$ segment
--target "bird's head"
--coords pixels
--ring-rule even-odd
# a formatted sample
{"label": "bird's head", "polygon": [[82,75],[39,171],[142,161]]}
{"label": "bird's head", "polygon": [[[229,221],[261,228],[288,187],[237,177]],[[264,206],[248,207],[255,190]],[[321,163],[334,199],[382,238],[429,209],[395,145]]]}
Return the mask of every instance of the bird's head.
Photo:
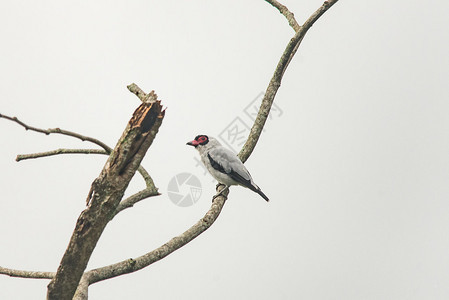
{"label": "bird's head", "polygon": [[194,146],[195,148],[201,145],[202,146],[206,145],[209,141],[209,137],[206,135],[199,135],[195,137],[195,139],[187,143],[187,145]]}
{"label": "bird's head", "polygon": [[220,146],[220,143],[215,138],[205,135],[199,135],[195,137],[195,139],[187,143],[187,145],[193,146],[198,150],[201,152],[214,147],[219,146]]}

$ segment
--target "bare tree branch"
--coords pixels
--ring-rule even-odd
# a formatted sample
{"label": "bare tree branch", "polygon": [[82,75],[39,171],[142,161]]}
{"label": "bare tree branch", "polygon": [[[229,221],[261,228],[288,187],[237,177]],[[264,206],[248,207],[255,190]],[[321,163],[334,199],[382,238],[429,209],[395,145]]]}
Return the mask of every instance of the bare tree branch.
{"label": "bare tree branch", "polygon": [[110,152],[112,149],[108,146],[102,142],[94,138],[86,136],[73,132],[65,130],[59,128],[47,129],[43,129],[30,126],[21,121],[16,117],[11,117],[1,114],[0,113],[0,118],[4,118],[12,121],[17,123],[25,128],[25,130],[29,130],[41,133],[48,135],[53,134],[60,134],[77,138],[83,141],[87,141],[95,144],[101,147],[106,151]]}
{"label": "bare tree branch", "polygon": [[152,91],[148,94],[147,94],[139,87],[134,83],[131,84],[127,86],[128,90],[134,94],[143,102],[147,102],[148,100],[149,94],[150,96],[153,91]]}
{"label": "bare tree branch", "polygon": [[48,286],[47,300],[68,300],[72,299],[96,244],[108,222],[112,219],[128,185],[153,141],[164,118],[164,112],[160,103],[157,99],[157,95],[152,92],[146,97],[147,101],[141,104],[136,110],[99,176],[93,183],[89,195],[89,205],[80,215],[66,251],[62,259],[56,275]]}
{"label": "bare tree branch", "polygon": [[145,189],[134,194],[126,199],[122,200],[118,206],[113,216],[113,217],[120,212],[128,208],[133,207],[133,205],[139,202],[140,201],[150,197],[157,196],[161,195],[155,187],[153,185],[153,188],[149,187]]}
{"label": "bare tree branch", "polygon": [[[119,202],[128,183],[120,183],[120,188],[113,190],[111,195],[106,192],[111,190],[113,185],[107,181],[113,178],[130,179],[138,167],[145,152],[151,144],[163,119],[163,111],[159,108],[159,114],[152,126],[150,141],[145,145],[146,140],[136,145],[137,149],[130,146],[123,149],[125,137],[131,135],[133,140],[137,136],[132,134],[133,125],[137,122],[141,129],[145,126],[143,114],[148,113],[148,106],[139,112],[141,116],[133,117],[102,172],[92,185],[90,196],[91,205],[81,214],[68,248],[62,260],[57,273],[45,272],[33,272],[13,270],[0,267],[0,274],[19,277],[32,278],[44,278],[53,279],[48,288],[48,299],[70,299],[83,300],[87,299],[88,286],[93,283],[139,270],[165,257],[188,243],[205,231],[213,224],[220,214],[228,195],[229,191],[223,191],[222,195],[215,198],[210,208],[203,218],[182,234],[172,239],[162,246],[135,259],[131,259],[83,273],[97,240],[106,225],[116,214],[125,209],[131,207],[140,200],[159,194],[149,174],[139,166],[139,170],[146,181],[147,188]],[[308,30],[337,0],[325,1],[321,7],[310,16],[302,26],[298,25],[293,14],[286,7],[275,0],[266,0],[286,17],[290,25],[296,33],[286,47],[270,81],[256,119],[246,142],[239,154],[240,159],[245,162],[254,150],[270,111],[271,107],[285,71]],[[72,136],[95,143],[106,150],[95,154],[109,154],[112,150],[107,146],[96,143],[97,140],[57,128],[45,130],[29,126],[15,118],[8,117],[0,114],[0,116],[15,122],[28,129],[46,134],[57,133]],[[146,95],[136,84],[131,84],[127,88],[138,97],[143,103],[139,108],[148,104],[152,97],[152,93]],[[81,151],[90,149],[57,149],[59,150],[33,154],[38,157],[60,154],[51,152],[64,150],[73,151]],[[221,192],[225,186],[219,184],[216,191]]]}
{"label": "bare tree branch", "polygon": [[324,1],[320,8],[317,9],[306,21],[306,22],[301,26],[305,28],[303,30],[307,31],[326,11],[336,3],[339,1],[337,0],[327,0],[329,1]]}
{"label": "bare tree branch", "polygon": [[[102,147],[105,150],[95,149],[64,149],[62,148],[50,151],[28,154],[21,154],[17,155],[16,160],[18,162],[23,160],[32,159],[63,154],[100,154],[109,155],[113,149],[102,142],[94,138],[84,136],[77,133],[59,129],[60,128],[46,130],[39,128],[29,126],[15,117],[11,117],[0,114],[0,118],[4,118],[12,121],[22,126],[27,130],[30,130],[42,133],[48,135],[52,133],[58,133],[78,138],[84,141],[89,141]],[[145,169],[141,166],[139,166],[138,171],[144,179],[147,189],[151,190],[150,196],[159,195],[151,177]],[[137,85],[133,84],[133,88],[137,91],[143,92]],[[127,201],[127,208],[133,206],[129,204],[133,201]],[[133,204],[148,197],[148,196],[137,201],[135,198]],[[143,98],[143,96],[139,95]]]}
{"label": "bare tree branch", "polygon": [[285,16],[285,17],[289,23],[289,25],[293,28],[295,32],[299,31],[300,27],[295,18],[294,15],[288,8],[277,1],[275,0],[264,0],[279,10],[280,13]]}
{"label": "bare tree branch", "polygon": [[157,192],[157,188],[156,188],[154,183],[151,177],[147,171],[141,166],[140,165],[137,171],[140,173],[144,180],[146,184],[147,188],[151,189],[155,189]]}
{"label": "bare tree branch", "polygon": [[105,150],[97,149],[67,149],[61,148],[55,150],[37,153],[29,154],[21,154],[17,155],[16,160],[18,162],[22,160],[33,159],[44,157],[57,155],[64,154],[108,154]]}
{"label": "bare tree branch", "polygon": [[[138,170],[144,179],[146,184],[147,188],[133,195],[122,201],[121,201],[113,215],[114,216],[125,209],[131,207],[138,202],[149,197],[160,195],[151,177],[143,167],[139,165]],[[61,154],[75,154],[79,153],[84,154],[100,154],[109,155],[112,149],[108,147],[108,150],[92,149],[56,149],[56,150],[32,154],[18,155],[16,159],[18,161],[43,157]],[[0,274],[7,275],[13,277],[30,278],[53,279],[56,273],[54,272],[41,272],[18,270],[0,267]],[[48,131],[33,127],[31,127],[20,121],[16,118],[12,118],[4,115],[0,115],[2,117],[13,121],[31,130],[47,134]],[[87,292],[88,283],[85,279],[80,282],[80,287],[85,287]],[[81,293],[78,297],[85,294]]]}
{"label": "bare tree branch", "polygon": [[[222,195],[215,198],[209,210],[203,218],[182,234],[172,239],[162,246],[135,259],[128,259],[118,263],[88,271],[86,275],[90,284],[107,279],[136,271],[146,267],[170,254],[188,243],[205,231],[213,224],[218,217],[223,207],[228,195],[228,189]],[[303,26],[305,30],[301,28],[292,39],[287,46],[276,69],[275,74],[270,82],[266,95],[269,94],[269,97],[265,96],[262,105],[259,110],[258,115],[250,135],[245,145],[240,153],[240,157],[244,162],[249,157],[253,150],[261,133],[275,96],[276,92],[280,85],[280,82],[290,60],[308,29],[330,6],[326,1],[311,17]],[[225,186],[219,185],[216,190],[220,192]],[[334,3],[339,0],[335,0]]]}
{"label": "bare tree branch", "polygon": [[[188,243],[205,231],[213,224],[218,217],[223,207],[229,191],[225,190],[222,195],[215,198],[210,208],[203,218],[185,232],[178,236],[173,238],[162,246],[135,259],[130,259],[114,264],[100,268],[91,270],[86,273],[90,284],[107,279],[125,274],[134,272],[146,267],[155,262],[165,257]],[[220,192],[224,187],[224,185],[219,185],[217,189]]]}
{"label": "bare tree branch", "polygon": [[88,276],[86,276],[86,272],[82,277],[79,284],[77,288],[74,296],[72,300],[87,300],[88,298],[88,289],[90,282],[89,284]]}
{"label": "bare tree branch", "polygon": [[273,102],[282,80],[284,73],[305,35],[310,28],[319,18],[322,15],[334,4],[339,0],[330,0],[323,3],[321,7],[316,10],[306,21],[300,28],[289,42],[284,51],[267,88],[258,113],[247,140],[239,154],[240,159],[245,162],[251,154],[255,147],[259,138],[270,111]]}
{"label": "bare tree branch", "polygon": [[30,271],[19,270],[6,268],[0,266],[0,274],[7,275],[11,277],[29,278],[34,279],[53,279],[56,273],[54,272],[50,272]]}

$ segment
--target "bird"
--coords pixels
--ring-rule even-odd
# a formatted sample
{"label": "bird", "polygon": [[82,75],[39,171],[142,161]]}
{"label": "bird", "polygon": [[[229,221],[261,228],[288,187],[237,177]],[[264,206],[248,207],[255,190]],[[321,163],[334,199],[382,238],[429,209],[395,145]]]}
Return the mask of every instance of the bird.
{"label": "bird", "polygon": [[187,142],[187,144],[196,148],[200,154],[202,163],[203,163],[208,171],[218,182],[223,184],[228,188],[232,185],[239,185],[247,188],[257,193],[268,202],[269,199],[254,182],[249,172],[242,162],[234,152],[222,146],[217,139],[206,135],[197,135],[194,140]]}

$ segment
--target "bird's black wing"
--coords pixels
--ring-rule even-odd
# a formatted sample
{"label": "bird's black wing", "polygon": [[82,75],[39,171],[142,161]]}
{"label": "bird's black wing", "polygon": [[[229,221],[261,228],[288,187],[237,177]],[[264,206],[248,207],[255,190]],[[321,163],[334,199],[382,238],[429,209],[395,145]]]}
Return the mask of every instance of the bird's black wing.
{"label": "bird's black wing", "polygon": [[211,165],[214,169],[222,173],[227,174],[228,174],[224,168],[222,164],[221,164],[210,155],[210,153],[207,154],[207,155]]}
{"label": "bird's black wing", "polygon": [[250,175],[246,168],[237,156],[231,151],[225,148],[222,148],[216,151],[211,150],[207,155],[212,167],[216,170],[220,172],[228,175],[237,182],[241,185],[250,189],[254,190],[255,188],[252,184],[252,180]]}
{"label": "bird's black wing", "polygon": [[216,170],[220,172],[228,175],[240,185],[246,187],[262,196],[267,202],[269,199],[253,181],[249,172],[237,156],[231,151],[225,148],[221,147],[222,148],[210,150],[207,154],[207,156],[212,167]]}

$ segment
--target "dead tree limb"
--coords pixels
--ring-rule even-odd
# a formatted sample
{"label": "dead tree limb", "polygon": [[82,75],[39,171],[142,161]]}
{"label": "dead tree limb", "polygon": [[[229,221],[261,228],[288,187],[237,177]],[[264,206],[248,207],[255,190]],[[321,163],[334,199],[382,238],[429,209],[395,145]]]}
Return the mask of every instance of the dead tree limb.
{"label": "dead tree limb", "polygon": [[71,300],[74,295],[92,253],[105,227],[114,215],[128,185],[153,141],[163,120],[164,112],[156,95],[152,92],[146,101],[137,108],[117,144],[106,163],[99,177],[93,181],[88,197],[88,206],[81,214],[77,221],[76,226],[66,251],[55,276],[48,286],[47,299],[52,300]]}
{"label": "dead tree limb", "polygon": [[12,277],[26,278],[37,279],[51,279],[55,276],[55,272],[51,272],[33,271],[28,271],[5,268],[6,267],[0,267],[0,274],[6,275]]}
{"label": "dead tree limb", "polygon": [[[64,134],[95,143],[105,149],[91,152],[98,154],[111,154],[99,177],[93,182],[88,198],[89,206],[81,213],[66,252],[56,273],[23,271],[0,267],[0,274],[28,278],[43,278],[52,279],[48,287],[48,299],[72,299],[82,300],[87,299],[88,285],[104,280],[139,270],[165,257],[185,245],[208,229],[218,217],[227,198],[228,190],[216,198],[203,218],[183,233],[156,249],[134,259],[128,259],[118,263],[85,272],[86,265],[98,240],[106,225],[116,214],[143,199],[158,194],[150,175],[139,165],[156,134],[164,116],[164,112],[154,93],[146,94],[134,83],[127,88],[143,102],[135,112],[114,150],[98,140],[58,128],[45,130],[29,126],[16,118],[12,118],[0,114],[0,118],[5,118],[15,122],[27,129],[47,134],[54,133]],[[284,15],[295,32],[284,51],[267,88],[258,113],[247,140],[239,154],[240,159],[244,162],[249,158],[258,141],[285,72],[308,30],[337,0],[326,1],[300,26],[289,9],[275,0],[266,0]],[[125,189],[137,169],[145,179],[147,188],[121,201]],[[52,152],[38,153],[22,159],[62,154],[61,148]],[[62,149],[72,151],[72,153],[87,153],[77,149]],[[218,185],[217,192],[221,191],[224,186]]]}
{"label": "dead tree limb", "polygon": [[0,113],[0,118],[4,118],[9,120],[15,122],[25,128],[25,130],[28,130],[37,132],[42,133],[46,135],[55,134],[59,134],[74,137],[79,139],[82,141],[87,141],[95,144],[99,146],[105,150],[110,152],[112,149],[108,146],[99,140],[91,137],[82,135],[71,131],[65,130],[58,128],[43,129],[35,127],[28,125],[20,120],[16,117],[11,117],[1,114]]}
{"label": "dead tree limb", "polygon": [[[210,208],[203,218],[186,231],[154,250],[134,259],[129,259],[107,266],[88,271],[85,275],[85,279],[91,284],[114,277],[137,271],[148,266],[153,263],[162,259],[188,243],[205,231],[215,222],[222,210],[228,195],[229,189],[221,195],[215,198]],[[273,76],[270,82],[266,93],[250,134],[245,144],[239,154],[240,159],[245,162],[254,149],[260,136],[271,107],[285,71],[291,59],[295,53],[307,31],[319,17],[339,0],[333,1],[327,1],[309,18],[289,42],[280,60]],[[216,192],[220,192],[225,186],[219,185]],[[79,295],[86,294],[81,290],[79,290]],[[87,298],[80,297],[75,300],[83,300]],[[84,286],[80,289],[88,288]],[[135,91],[137,96],[138,90]]]}

